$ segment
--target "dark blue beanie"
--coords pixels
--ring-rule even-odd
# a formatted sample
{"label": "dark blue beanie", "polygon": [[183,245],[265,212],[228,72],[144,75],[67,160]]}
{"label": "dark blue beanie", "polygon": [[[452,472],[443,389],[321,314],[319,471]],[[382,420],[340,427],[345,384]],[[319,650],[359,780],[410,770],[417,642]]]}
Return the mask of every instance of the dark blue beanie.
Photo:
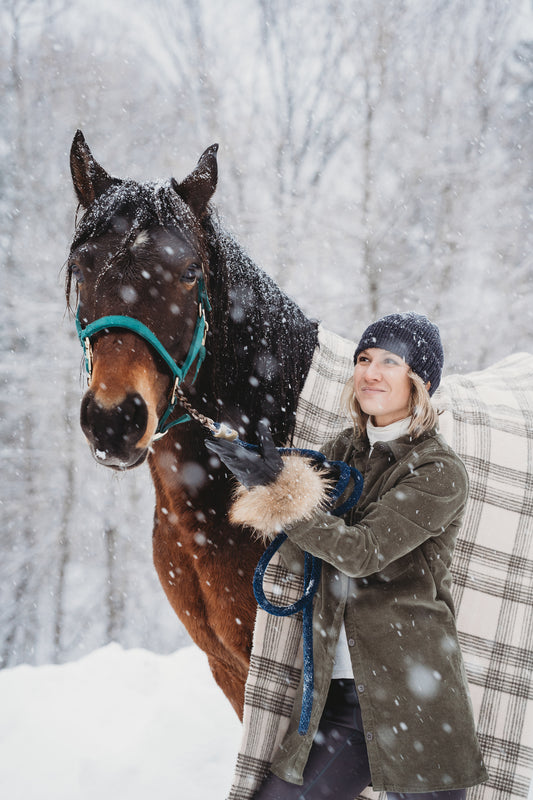
{"label": "dark blue beanie", "polygon": [[373,348],[381,348],[394,353],[404,359],[414,373],[420,376],[425,383],[430,382],[429,394],[431,397],[440,384],[444,358],[442,344],[438,327],[425,316],[412,312],[387,315],[372,324],[363,333],[354,355],[355,364],[359,353],[366,349]]}

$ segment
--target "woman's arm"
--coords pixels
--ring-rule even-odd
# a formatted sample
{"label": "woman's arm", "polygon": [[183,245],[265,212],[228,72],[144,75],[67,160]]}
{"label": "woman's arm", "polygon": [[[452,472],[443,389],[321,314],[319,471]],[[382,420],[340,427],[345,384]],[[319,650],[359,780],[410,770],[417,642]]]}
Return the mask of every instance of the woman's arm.
{"label": "woman's arm", "polygon": [[[466,500],[468,482],[464,466],[453,453],[440,453],[428,456],[413,473],[407,464],[398,466],[398,481],[375,502],[370,504],[357,524],[349,527],[342,519],[320,510],[316,504],[311,517],[302,521],[294,513],[297,505],[291,501],[290,513],[284,514],[283,490],[293,501],[306,486],[304,476],[295,484],[288,481],[280,492],[275,512],[278,529],[283,528],[291,541],[302,549],[330,563],[348,576],[363,577],[384,569],[388,564],[413,550],[429,538],[437,536],[461,516]],[[258,528],[257,509],[262,508],[264,520],[270,520],[269,500],[260,494],[267,487],[255,487],[240,495],[255,493],[255,511],[248,516],[238,498],[231,511],[232,521]],[[288,477],[283,470],[278,480]]]}

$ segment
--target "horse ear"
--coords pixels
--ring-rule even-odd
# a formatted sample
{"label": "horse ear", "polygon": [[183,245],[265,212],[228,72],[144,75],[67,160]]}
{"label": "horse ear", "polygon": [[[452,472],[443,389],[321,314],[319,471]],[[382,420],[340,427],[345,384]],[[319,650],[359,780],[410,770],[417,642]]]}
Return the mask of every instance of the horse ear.
{"label": "horse ear", "polygon": [[72,143],[70,154],[70,166],[73,183],[80,204],[86,208],[110,186],[122,182],[118,179],[113,178],[96,162],[89,148],[81,131],[77,130]]}
{"label": "horse ear", "polygon": [[217,158],[218,144],[214,144],[205,150],[201,156],[195,169],[180,183],[172,178],[172,185],[177,194],[188,204],[198,218],[201,218],[204,214],[208,203],[216,189],[218,173]]}

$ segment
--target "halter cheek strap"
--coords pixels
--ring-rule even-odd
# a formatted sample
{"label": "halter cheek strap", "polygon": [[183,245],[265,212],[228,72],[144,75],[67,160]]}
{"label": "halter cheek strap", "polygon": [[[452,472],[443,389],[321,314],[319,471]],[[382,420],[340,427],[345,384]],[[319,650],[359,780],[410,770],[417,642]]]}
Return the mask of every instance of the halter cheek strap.
{"label": "halter cheek strap", "polygon": [[121,315],[110,315],[99,318],[84,328],[80,322],[79,307],[76,316],[76,325],[78,336],[84,350],[86,371],[90,379],[92,372],[92,338],[101,331],[117,328],[129,330],[144,339],[158,354],[169,368],[174,379],[172,393],[166,409],[159,421],[154,439],[162,438],[172,426],[191,420],[190,414],[185,414],[167,425],[167,421],[175,408],[178,398],[178,387],[182,384],[196,360],[196,367],[192,381],[194,383],[206,355],[205,344],[208,327],[205,311],[211,311],[211,306],[207,293],[203,276],[198,279],[198,315],[189,350],[181,367],[175,361],[153,332],[145,325],[135,318]]}

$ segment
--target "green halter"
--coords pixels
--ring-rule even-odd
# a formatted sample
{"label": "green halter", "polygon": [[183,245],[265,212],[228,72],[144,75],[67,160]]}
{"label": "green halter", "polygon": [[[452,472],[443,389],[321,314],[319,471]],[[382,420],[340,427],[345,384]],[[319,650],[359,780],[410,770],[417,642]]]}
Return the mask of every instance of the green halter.
{"label": "green halter", "polygon": [[205,342],[208,329],[208,324],[206,318],[206,311],[212,311],[203,276],[198,279],[198,315],[191,343],[186,357],[181,368],[175,361],[153,332],[145,325],[136,319],[128,316],[116,315],[105,316],[98,319],[83,328],[79,316],[79,305],[76,317],[76,324],[77,332],[85,354],[85,367],[90,379],[92,372],[92,349],[91,340],[100,331],[115,328],[127,329],[133,332],[145,340],[158,354],[164,361],[171,371],[174,381],[172,393],[166,410],[160,419],[154,438],[162,438],[172,426],[191,420],[190,414],[185,414],[170,423],[166,424],[176,405],[178,397],[178,387],[185,379],[195,360],[196,366],[192,383],[194,383],[206,355]]}

